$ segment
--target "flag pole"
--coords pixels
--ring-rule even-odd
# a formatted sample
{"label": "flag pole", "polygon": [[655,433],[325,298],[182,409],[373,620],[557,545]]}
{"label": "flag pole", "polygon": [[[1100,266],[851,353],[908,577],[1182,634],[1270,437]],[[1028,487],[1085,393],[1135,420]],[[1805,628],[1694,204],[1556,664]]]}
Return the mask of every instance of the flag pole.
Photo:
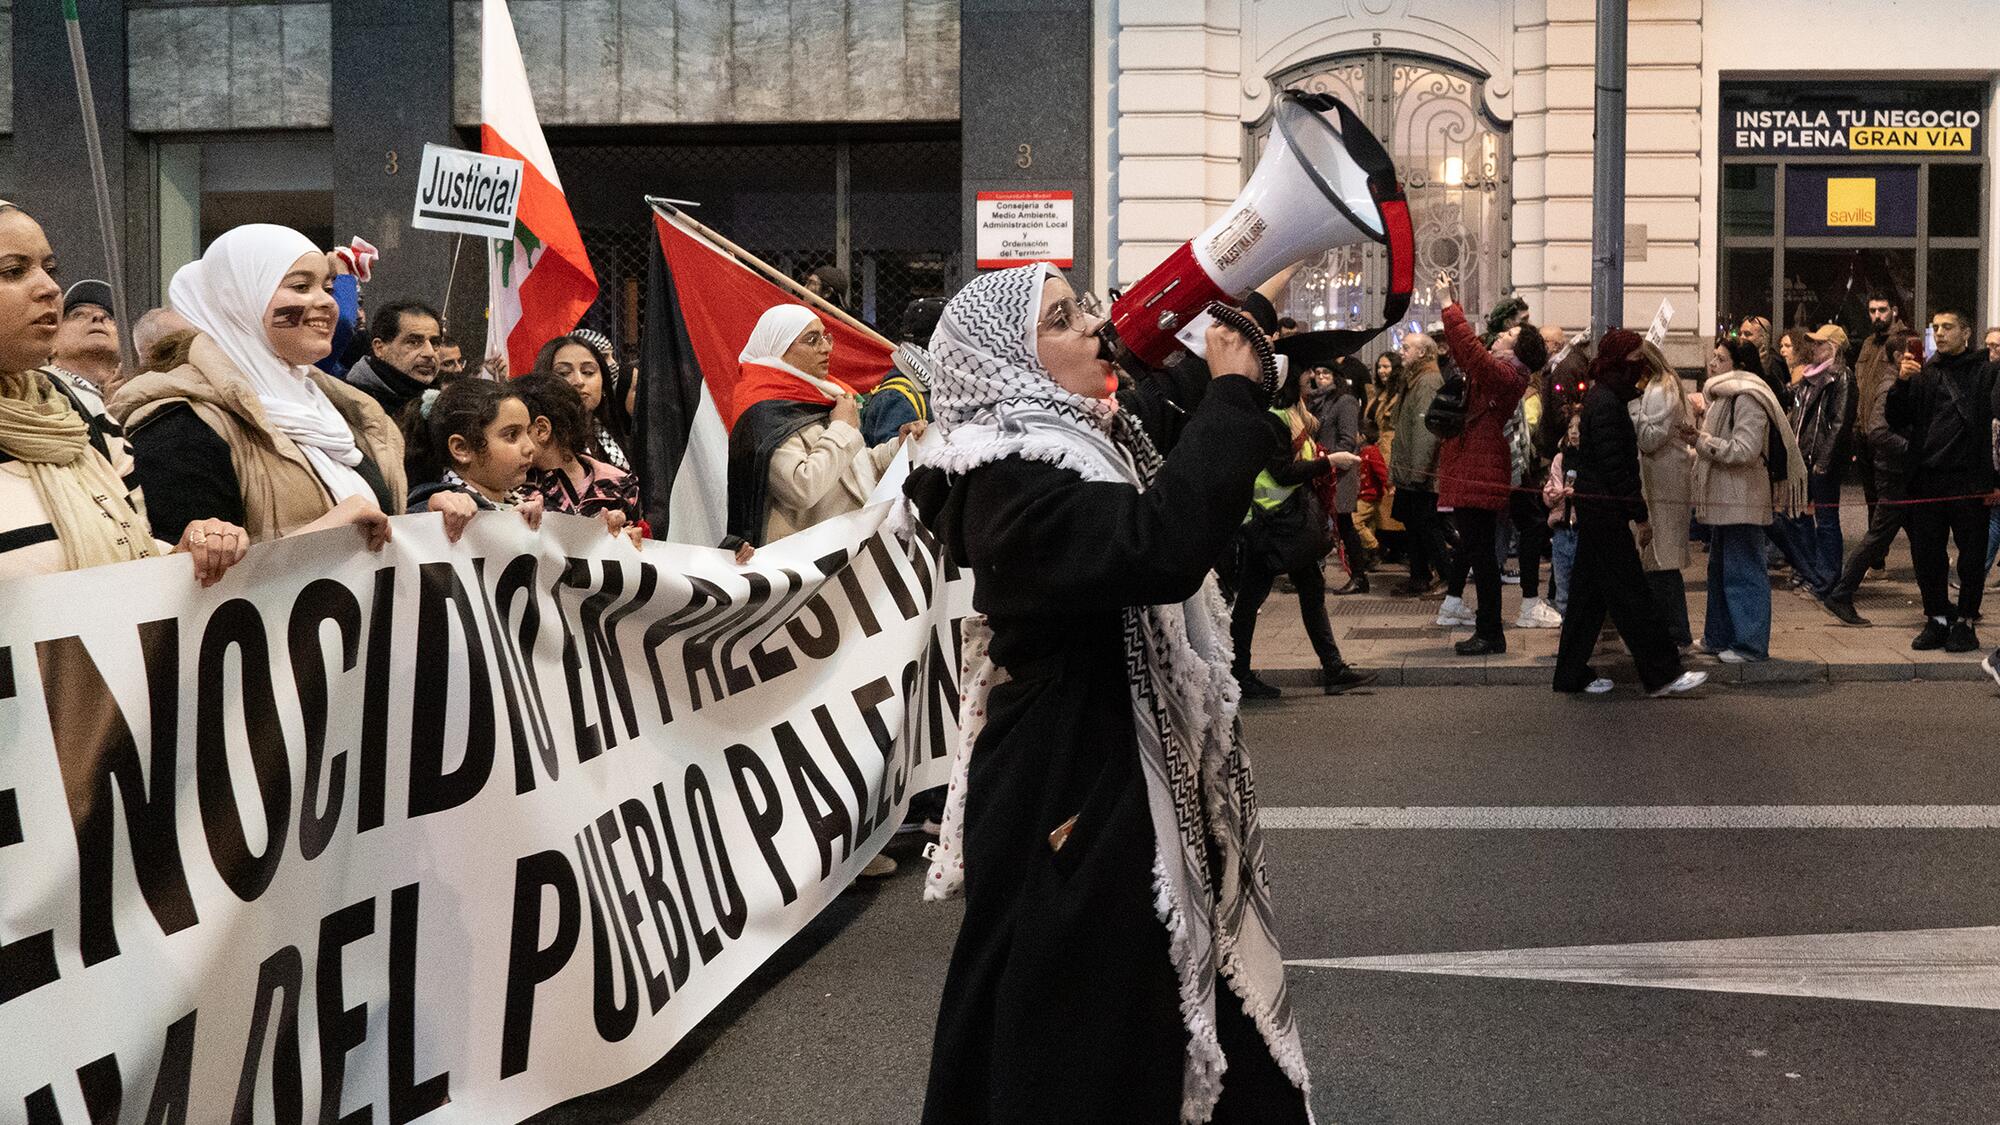
{"label": "flag pole", "polygon": [[647,200],[663,217],[716,244],[808,304],[848,325],[893,351],[897,345],[857,318],[794,281],[790,277],[694,218],[670,201],[648,195]]}
{"label": "flag pole", "polygon": [[464,231],[458,231],[456,238],[452,263],[444,295],[442,314],[444,321],[443,327],[447,333],[450,331],[451,301],[465,237]]}
{"label": "flag pole", "polygon": [[127,377],[137,373],[138,362],[131,338],[132,323],[129,319],[120,239],[117,235],[105,162],[91,83],[84,49],[76,0],[62,0],[62,9],[82,117],[85,143],[94,183],[99,224],[104,243],[105,263],[112,294],[121,362]]}

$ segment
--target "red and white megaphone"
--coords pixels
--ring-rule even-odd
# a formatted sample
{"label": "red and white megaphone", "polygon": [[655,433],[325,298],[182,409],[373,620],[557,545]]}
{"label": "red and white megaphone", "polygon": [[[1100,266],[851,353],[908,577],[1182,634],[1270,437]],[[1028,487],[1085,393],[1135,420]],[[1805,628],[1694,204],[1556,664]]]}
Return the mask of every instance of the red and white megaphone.
{"label": "red and white megaphone", "polygon": [[1386,245],[1391,253],[1390,286],[1380,326],[1322,334],[1334,338],[1335,354],[1350,354],[1406,312],[1414,280],[1414,242],[1407,202],[1388,153],[1348,107],[1330,95],[1285,91],[1279,96],[1270,143],[1252,178],[1221,219],[1177,250],[1112,304],[1104,337],[1110,357],[1131,372],[1168,366],[1190,347],[1197,348],[1204,312],[1212,302],[1233,304],[1288,266],[1341,246],[1371,241]]}

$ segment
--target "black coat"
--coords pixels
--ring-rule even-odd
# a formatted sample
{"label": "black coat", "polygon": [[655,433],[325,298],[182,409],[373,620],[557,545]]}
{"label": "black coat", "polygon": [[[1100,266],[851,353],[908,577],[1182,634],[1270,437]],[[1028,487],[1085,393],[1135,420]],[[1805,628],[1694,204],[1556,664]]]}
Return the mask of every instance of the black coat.
{"label": "black coat", "polygon": [[1808,378],[1795,386],[1791,420],[1805,464],[1813,475],[1822,477],[1839,472],[1845,463],[1856,414],[1855,381],[1851,372],[1840,368],[1824,383],[1816,385]]}
{"label": "black coat", "polygon": [[1995,482],[1993,436],[1993,422],[2000,409],[1995,400],[2000,391],[1999,368],[1986,360],[1983,350],[1975,346],[1952,356],[1940,353],[1908,380],[1898,380],[1887,395],[1884,411],[1890,426],[1908,437],[1911,496],[1939,497],[1974,495],[1992,490]]}
{"label": "black coat", "polygon": [[1565,459],[1565,470],[1574,469],[1577,474],[1575,506],[1640,522],[1648,517],[1643,495],[1636,430],[1627,408],[1630,400],[1601,379],[1589,388],[1580,405],[1579,446],[1573,463]]}
{"label": "black coat", "polygon": [[[1011,678],[991,691],[985,727],[972,753],[965,818],[966,910],[941,1001],[923,1122],[927,1125],[1043,1125],[1050,1122],[1178,1120],[1186,1039],[1166,933],[1152,902],[1155,838],[1135,738],[1123,638],[1124,608],[1173,603],[1192,597],[1244,518],[1255,476],[1277,453],[1261,393],[1250,380],[1161,377],[1121,396],[1168,456],[1156,484],[1143,494],[1126,484],[1085,482],[1073,472],[1014,457],[948,481],[931,469],[913,474],[909,490],[954,557],[976,575],[974,602],[992,625],[991,657]],[[1075,828],[1059,852],[1051,848],[1050,833],[1074,817]],[[1241,1010],[1225,990],[1217,1006]]]}

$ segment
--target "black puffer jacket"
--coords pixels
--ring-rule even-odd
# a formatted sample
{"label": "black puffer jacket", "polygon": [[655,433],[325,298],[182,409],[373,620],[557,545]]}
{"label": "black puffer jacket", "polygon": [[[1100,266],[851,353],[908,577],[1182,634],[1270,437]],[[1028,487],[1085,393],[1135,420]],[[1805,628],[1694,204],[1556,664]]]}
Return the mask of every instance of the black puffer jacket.
{"label": "black puffer jacket", "polygon": [[1623,395],[1608,382],[1601,380],[1591,386],[1580,403],[1579,445],[1572,464],[1566,457],[1564,470],[1575,469],[1575,505],[1580,508],[1637,521],[1647,519],[1647,508],[1643,497],[1637,436],[1627,405],[1637,395]]}

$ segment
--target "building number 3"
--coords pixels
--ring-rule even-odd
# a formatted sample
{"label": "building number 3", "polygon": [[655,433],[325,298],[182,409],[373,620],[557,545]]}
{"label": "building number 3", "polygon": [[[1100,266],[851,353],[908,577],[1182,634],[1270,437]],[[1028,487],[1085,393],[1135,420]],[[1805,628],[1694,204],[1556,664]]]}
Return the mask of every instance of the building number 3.
{"label": "building number 3", "polygon": [[1018,146],[1016,162],[1018,168],[1025,169],[1031,168],[1033,163],[1032,144],[1023,143]]}
{"label": "building number 3", "polygon": [[384,168],[384,173],[391,176],[399,174],[399,155],[397,150],[387,150]]}

